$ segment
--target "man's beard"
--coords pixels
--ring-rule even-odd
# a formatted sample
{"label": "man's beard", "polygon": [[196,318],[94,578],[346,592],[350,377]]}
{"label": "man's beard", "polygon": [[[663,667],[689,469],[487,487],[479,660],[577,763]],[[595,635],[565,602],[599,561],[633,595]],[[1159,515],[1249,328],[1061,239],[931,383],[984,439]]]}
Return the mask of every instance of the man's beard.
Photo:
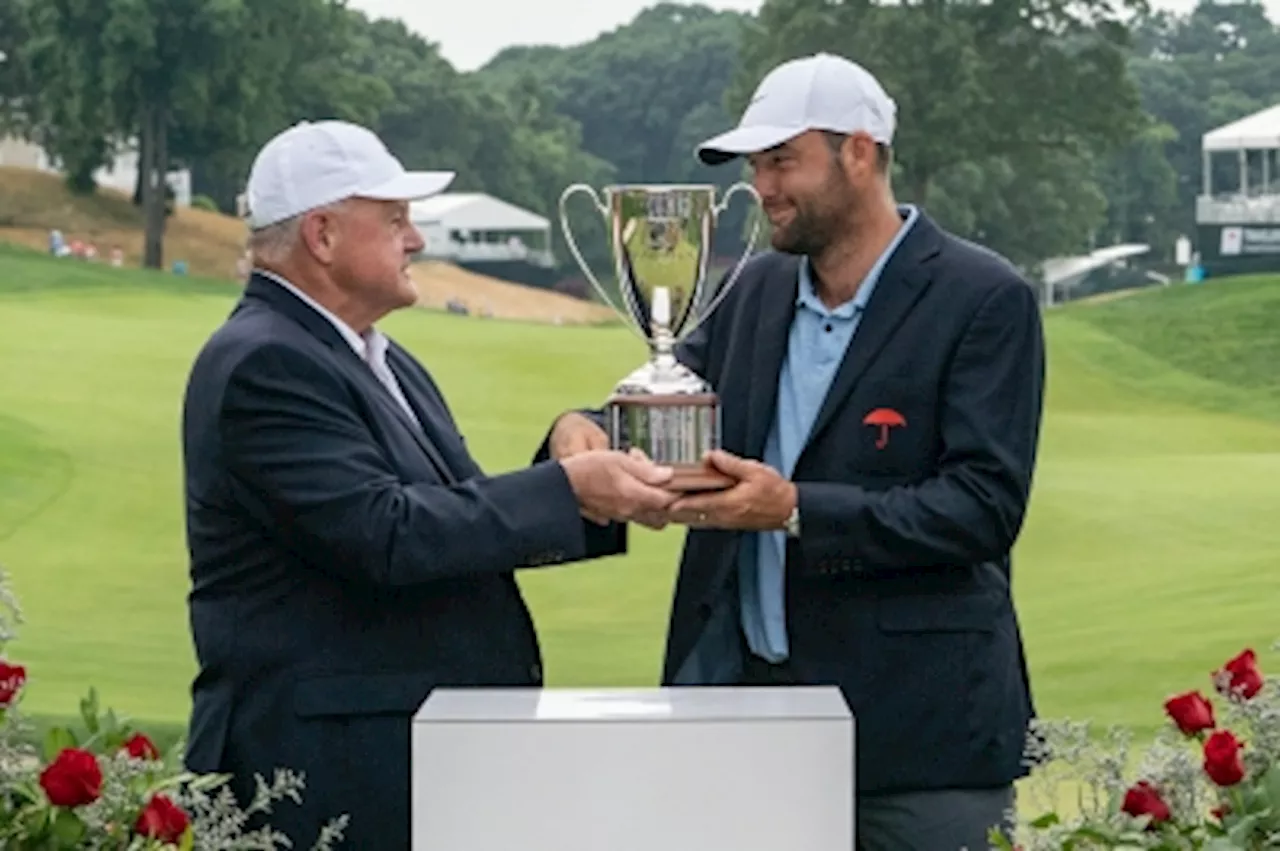
{"label": "man's beard", "polygon": [[810,204],[805,206],[797,205],[795,214],[791,222],[782,228],[774,228],[771,237],[771,243],[775,249],[783,253],[813,257],[820,256],[842,235],[851,212],[852,198],[845,198],[833,203]]}

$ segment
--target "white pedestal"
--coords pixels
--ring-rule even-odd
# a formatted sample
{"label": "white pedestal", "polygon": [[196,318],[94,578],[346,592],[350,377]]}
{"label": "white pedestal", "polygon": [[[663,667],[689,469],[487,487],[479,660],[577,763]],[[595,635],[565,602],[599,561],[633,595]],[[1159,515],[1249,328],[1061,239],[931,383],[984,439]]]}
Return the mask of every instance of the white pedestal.
{"label": "white pedestal", "polygon": [[436,690],[414,717],[412,733],[412,851],[818,851],[850,851],[854,846],[854,720],[835,687],[716,688],[638,690]]}

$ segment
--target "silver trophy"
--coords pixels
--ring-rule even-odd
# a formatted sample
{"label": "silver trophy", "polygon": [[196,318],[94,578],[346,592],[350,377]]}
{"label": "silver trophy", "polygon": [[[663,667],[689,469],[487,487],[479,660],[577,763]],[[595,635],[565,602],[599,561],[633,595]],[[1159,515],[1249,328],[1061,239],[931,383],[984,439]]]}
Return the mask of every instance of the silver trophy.
{"label": "silver trophy", "polygon": [[[675,359],[674,347],[706,320],[729,292],[754,247],[761,223],[756,218],[745,252],[717,289],[707,278],[716,223],[734,193],[745,190],[760,203],[752,186],[739,182],[730,187],[717,205],[715,185],[617,185],[604,188],[604,202],[591,186],[574,183],[563,192],[559,204],[561,226],[570,251],[599,295],[648,346],[651,359],[617,384],[605,405],[606,425],[612,448],[626,451],[636,446],[657,463],[675,468],[671,489],[682,491],[711,490],[728,487],[734,481],[707,465],[704,453],[721,445],[721,404],[711,385]],[[577,246],[567,219],[566,202],[578,192],[589,196],[604,219],[623,305],[619,307],[593,274]]]}

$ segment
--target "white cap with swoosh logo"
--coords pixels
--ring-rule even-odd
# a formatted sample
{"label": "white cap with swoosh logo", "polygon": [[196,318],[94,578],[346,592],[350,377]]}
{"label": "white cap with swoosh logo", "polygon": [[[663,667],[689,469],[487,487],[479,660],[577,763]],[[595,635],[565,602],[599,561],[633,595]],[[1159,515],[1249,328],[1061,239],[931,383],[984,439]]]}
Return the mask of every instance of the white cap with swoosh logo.
{"label": "white cap with swoosh logo", "polygon": [[247,184],[248,224],[251,230],[257,230],[323,206],[350,198],[398,201],[420,200],[442,192],[456,176],[452,171],[407,171],[376,134],[364,127],[344,121],[327,120],[314,122],[303,121],[285,130],[266,143],[253,163]]}
{"label": "white cap with swoosh logo", "polygon": [[822,130],[845,134],[865,132],[878,143],[891,146],[896,124],[896,105],[873,75],[861,66],[847,59],[826,53],[786,61],[770,71],[759,84],[737,127],[702,143],[697,150],[698,157],[707,165],[719,165],[743,155],[769,150],[809,130]]}

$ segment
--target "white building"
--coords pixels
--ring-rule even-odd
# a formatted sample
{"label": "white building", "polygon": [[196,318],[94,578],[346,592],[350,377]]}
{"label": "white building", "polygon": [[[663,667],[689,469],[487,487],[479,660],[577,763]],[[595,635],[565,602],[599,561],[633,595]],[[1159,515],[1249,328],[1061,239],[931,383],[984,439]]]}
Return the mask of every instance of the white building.
{"label": "white building", "polygon": [[[113,162],[95,173],[95,180],[98,186],[111,188],[132,195],[137,185],[139,166],[139,156],[135,145],[123,146]],[[62,174],[61,170],[54,165],[50,157],[40,146],[12,137],[2,137],[0,141],[0,166],[13,166],[33,169],[54,174]],[[175,194],[175,203],[181,207],[190,206],[192,194],[190,170],[169,171],[168,181]]]}
{"label": "white building", "polygon": [[551,222],[544,217],[486,194],[458,192],[442,194],[411,204],[410,217],[427,243],[422,254],[426,257],[457,262],[520,261],[545,268],[555,265],[551,250]]}
{"label": "white building", "polygon": [[[1280,224],[1280,135],[1280,103],[1207,132],[1202,139],[1202,189],[1197,201],[1197,222],[1201,224]],[[1213,159],[1225,155],[1236,159],[1236,179],[1233,186],[1216,186],[1213,179]]]}
{"label": "white building", "polygon": [[[1196,235],[1197,267],[1208,278],[1239,274],[1280,272],[1280,103],[1209,131],[1202,138],[1202,189],[1196,204]],[[1233,178],[1223,179],[1223,169],[1214,169],[1215,158],[1219,161],[1225,157],[1234,158]]]}

